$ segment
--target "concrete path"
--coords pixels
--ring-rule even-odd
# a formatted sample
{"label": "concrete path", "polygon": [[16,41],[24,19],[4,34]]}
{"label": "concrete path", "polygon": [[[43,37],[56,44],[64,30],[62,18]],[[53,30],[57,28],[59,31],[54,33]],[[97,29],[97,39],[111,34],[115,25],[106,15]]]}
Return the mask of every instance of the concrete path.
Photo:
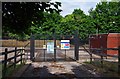
{"label": "concrete path", "polygon": [[29,77],[33,78],[34,77],[40,78],[44,79],[43,78],[47,79],[45,78],[49,79],[58,78],[67,79],[71,79],[75,78],[76,79],[76,78],[85,77],[98,77],[97,75],[93,74],[94,73],[88,71],[88,69],[84,69],[86,68],[81,64],[76,62],[41,62],[37,63],[39,62],[35,62],[31,64],[24,72],[21,77]]}

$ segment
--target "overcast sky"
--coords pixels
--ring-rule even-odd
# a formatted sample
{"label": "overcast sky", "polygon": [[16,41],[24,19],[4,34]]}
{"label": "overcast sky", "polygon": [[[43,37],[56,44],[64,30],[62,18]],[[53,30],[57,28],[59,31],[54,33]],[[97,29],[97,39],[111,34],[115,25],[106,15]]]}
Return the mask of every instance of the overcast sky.
{"label": "overcast sky", "polygon": [[[58,1],[62,3],[61,9],[63,10],[61,13],[62,17],[63,16],[70,14],[75,10],[73,9],[79,9],[79,8],[84,11],[85,15],[86,13],[87,15],[90,8],[95,8],[96,4],[100,2],[102,0],[52,0],[52,2]],[[108,1],[109,1],[110,0],[108,0]]]}

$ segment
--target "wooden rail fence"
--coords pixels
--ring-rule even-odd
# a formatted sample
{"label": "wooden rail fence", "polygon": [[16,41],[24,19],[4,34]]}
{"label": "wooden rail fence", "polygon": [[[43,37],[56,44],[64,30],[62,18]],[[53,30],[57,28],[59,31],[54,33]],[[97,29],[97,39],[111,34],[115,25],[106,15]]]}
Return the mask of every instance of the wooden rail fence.
{"label": "wooden rail fence", "polygon": [[[4,78],[6,75],[7,72],[7,73],[9,68],[14,67],[15,70],[17,63],[21,62],[21,65],[23,63],[23,55],[26,55],[23,52],[24,49],[17,49],[17,47],[16,46],[14,50],[10,50],[10,51],[8,51],[8,48],[5,48],[5,51],[1,53],[0,53],[0,56],[3,56],[3,58],[2,61],[0,61],[0,63],[2,63],[2,66],[3,68],[2,68],[2,76]],[[8,57],[8,54],[13,53],[14,56],[11,57]],[[12,63],[9,63],[10,61],[12,61]],[[17,59],[18,57],[19,59]],[[9,63],[9,64],[8,63]]]}
{"label": "wooden rail fence", "polygon": [[[111,57],[118,58],[118,74],[120,74],[120,46],[117,47],[119,48],[93,48],[87,49],[83,48],[90,54],[90,61],[91,63],[93,58],[92,54],[94,54],[101,57],[100,62],[101,60],[102,68],[103,66],[103,61],[107,61],[103,59],[105,58],[102,57],[107,57],[107,56]],[[117,50],[118,51],[118,55],[109,55],[105,53],[101,52],[105,50]],[[100,52],[95,52],[98,51]]]}

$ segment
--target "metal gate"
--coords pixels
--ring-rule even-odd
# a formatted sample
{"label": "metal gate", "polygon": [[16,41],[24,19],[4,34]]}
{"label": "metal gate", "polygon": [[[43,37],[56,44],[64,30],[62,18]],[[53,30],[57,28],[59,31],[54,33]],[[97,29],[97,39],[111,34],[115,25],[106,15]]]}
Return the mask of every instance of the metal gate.
{"label": "metal gate", "polygon": [[[43,35],[37,34],[31,35],[30,44],[30,59],[33,61],[68,61],[79,60],[79,42],[78,33],[73,34],[75,35],[51,35],[53,36],[49,35]],[[62,46],[61,45],[65,42],[63,41],[68,41],[69,44],[70,42],[70,48],[62,48]]]}

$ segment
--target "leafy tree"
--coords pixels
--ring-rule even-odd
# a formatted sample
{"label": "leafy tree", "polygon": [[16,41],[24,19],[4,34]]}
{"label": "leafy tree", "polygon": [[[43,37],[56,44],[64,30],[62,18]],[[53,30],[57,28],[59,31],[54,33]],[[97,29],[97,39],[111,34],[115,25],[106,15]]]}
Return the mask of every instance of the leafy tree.
{"label": "leafy tree", "polygon": [[[30,33],[30,28],[32,23],[31,23],[32,21],[36,22],[41,21],[42,23],[43,19],[43,12],[45,11],[51,13],[55,12],[59,13],[61,10],[57,7],[61,6],[61,3],[59,2],[52,3],[50,2],[3,2],[2,4],[2,8],[3,12],[2,15],[3,21],[2,19],[3,23],[3,37],[5,33],[21,34],[21,35],[25,33],[26,35],[26,33]],[[39,13],[41,16],[38,17],[37,14]],[[54,8],[51,8],[51,6],[54,6]]]}
{"label": "leafy tree", "polygon": [[112,30],[112,32],[120,32],[120,28],[119,27],[120,21],[119,23],[120,17],[119,19],[120,15],[119,12],[120,14],[120,7],[119,9],[120,5],[120,2],[99,2],[101,3],[97,4],[95,10],[91,10],[90,12],[90,16],[91,16],[93,22],[93,26],[96,28],[98,28],[100,33],[107,33]]}
{"label": "leafy tree", "polygon": [[80,38],[85,40],[87,38],[90,31],[89,32],[90,28],[89,29],[90,25],[90,19],[89,21],[90,17],[86,15],[85,14],[81,9],[75,9],[73,12],[74,17],[75,21],[75,26],[77,26],[77,30],[78,28]]}
{"label": "leafy tree", "polygon": [[[49,33],[54,34],[56,32],[58,32],[57,29],[59,27],[60,19],[63,17],[61,15],[55,12],[54,13],[50,13],[44,12],[43,15],[44,19],[43,19],[42,23],[39,21],[36,23],[33,22],[33,24],[31,28],[31,30],[33,34],[37,33],[46,34],[51,34]],[[39,14],[39,16],[40,16],[40,15]],[[35,31],[35,29],[36,29],[36,30]]]}
{"label": "leafy tree", "polygon": [[[3,33],[9,32],[9,36],[16,37],[14,36],[24,38],[21,36],[29,37],[30,33],[35,34],[45,34],[52,35],[55,33],[61,35],[59,34],[65,35],[63,34],[73,35],[76,30],[80,31],[79,32],[79,35],[82,40],[86,40],[87,39],[89,34],[95,34],[97,29],[97,33],[101,33],[116,32],[120,32],[120,27],[119,29],[120,21],[120,1],[115,0],[118,2],[101,2],[97,4],[95,9],[91,8],[89,11],[89,15],[87,15],[80,9],[74,9],[73,13],[65,16],[66,17],[63,17],[59,14],[61,10],[57,7],[61,6],[61,3],[58,2],[54,3],[46,2],[48,3],[41,2],[43,3],[3,3],[3,8],[4,6],[3,13]],[[53,4],[54,8],[50,8]],[[13,10],[12,8],[13,6]],[[22,35],[19,35],[20,34]]]}

